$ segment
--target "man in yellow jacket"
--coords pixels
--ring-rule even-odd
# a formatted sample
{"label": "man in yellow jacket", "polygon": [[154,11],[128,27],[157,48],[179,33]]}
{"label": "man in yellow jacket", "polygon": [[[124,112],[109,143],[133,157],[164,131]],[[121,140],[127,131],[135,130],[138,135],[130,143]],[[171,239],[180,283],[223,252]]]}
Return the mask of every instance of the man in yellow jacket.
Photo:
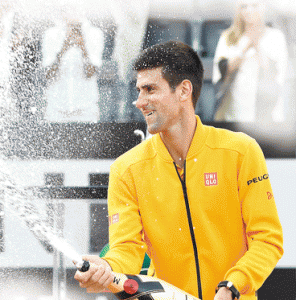
{"label": "man in yellow jacket", "polygon": [[77,272],[75,277],[88,292],[99,292],[112,281],[112,271],[130,274],[136,274],[140,272],[144,256],[147,251],[152,263],[148,275],[156,276],[201,299],[208,300],[226,300],[235,299],[250,300],[257,299],[256,292],[270,274],[283,254],[283,235],[263,154],[255,140],[244,134],[203,125],[195,112],[195,107],[202,85],[203,69],[199,56],[188,46],[179,42],[168,42],[145,49],[133,66],[137,72],[137,87],[139,94],[136,106],[142,111],[147,123],[148,130],[153,136],[132,149],[117,159],[111,168],[108,195],[110,235],[110,250],[103,260],[97,257],[89,256],[84,257],[94,263],[90,271],[85,273]]}

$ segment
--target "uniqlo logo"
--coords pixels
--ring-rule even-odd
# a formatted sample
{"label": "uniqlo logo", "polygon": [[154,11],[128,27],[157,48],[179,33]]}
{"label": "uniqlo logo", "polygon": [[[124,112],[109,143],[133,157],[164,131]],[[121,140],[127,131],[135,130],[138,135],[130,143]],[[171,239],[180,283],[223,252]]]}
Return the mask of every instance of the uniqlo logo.
{"label": "uniqlo logo", "polygon": [[218,183],[217,172],[213,172],[215,173],[204,173],[204,176],[205,186],[213,186],[218,185]]}
{"label": "uniqlo logo", "polygon": [[111,216],[109,216],[109,226],[115,223],[119,222],[119,213],[117,213]]}
{"label": "uniqlo logo", "polygon": [[112,216],[112,224],[119,222],[119,213],[115,214]]}

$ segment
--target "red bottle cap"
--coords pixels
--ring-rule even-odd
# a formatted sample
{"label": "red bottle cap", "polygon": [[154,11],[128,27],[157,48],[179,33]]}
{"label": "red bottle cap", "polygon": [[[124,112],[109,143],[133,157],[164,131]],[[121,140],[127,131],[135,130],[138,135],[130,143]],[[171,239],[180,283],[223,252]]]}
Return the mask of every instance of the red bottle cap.
{"label": "red bottle cap", "polygon": [[129,294],[135,294],[138,290],[139,286],[137,282],[135,280],[131,279],[127,279],[124,283],[123,287],[125,292]]}

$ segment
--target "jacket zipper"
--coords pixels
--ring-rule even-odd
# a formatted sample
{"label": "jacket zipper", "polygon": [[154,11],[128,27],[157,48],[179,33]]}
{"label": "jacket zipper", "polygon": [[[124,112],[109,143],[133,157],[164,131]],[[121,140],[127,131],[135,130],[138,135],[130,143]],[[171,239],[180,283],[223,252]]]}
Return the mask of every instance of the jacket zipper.
{"label": "jacket zipper", "polygon": [[181,183],[185,202],[187,215],[189,226],[191,238],[193,246],[196,268],[197,277],[198,291],[198,297],[202,300],[202,289],[200,275],[200,270],[199,263],[198,254],[195,236],[193,226],[192,220],[189,203],[187,191],[186,182],[186,160],[184,163],[184,179],[181,178],[176,165],[174,161],[174,164],[175,168]]}

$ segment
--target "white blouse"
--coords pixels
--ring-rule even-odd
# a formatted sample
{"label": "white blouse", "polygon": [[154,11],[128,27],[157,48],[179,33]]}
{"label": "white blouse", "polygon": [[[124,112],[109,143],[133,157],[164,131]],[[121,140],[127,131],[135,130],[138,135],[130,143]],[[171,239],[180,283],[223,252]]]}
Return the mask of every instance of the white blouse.
{"label": "white blouse", "polygon": [[[284,105],[282,96],[273,97],[273,88],[277,87],[281,90],[284,84],[287,65],[288,55],[286,41],[284,35],[279,29],[268,28],[259,43],[260,61],[258,52],[252,46],[245,54],[244,59],[232,84],[227,103],[224,107],[218,114],[217,121],[256,122],[256,108],[259,104],[268,111],[268,106],[270,106],[272,121],[284,121]],[[221,76],[218,65],[221,58],[229,59],[241,56],[244,48],[248,41],[248,37],[242,37],[236,45],[232,46],[227,46],[226,41],[226,35],[222,34],[219,40],[216,51],[214,60],[213,77],[213,84],[217,83]],[[277,94],[276,90],[274,90],[274,94]]]}

